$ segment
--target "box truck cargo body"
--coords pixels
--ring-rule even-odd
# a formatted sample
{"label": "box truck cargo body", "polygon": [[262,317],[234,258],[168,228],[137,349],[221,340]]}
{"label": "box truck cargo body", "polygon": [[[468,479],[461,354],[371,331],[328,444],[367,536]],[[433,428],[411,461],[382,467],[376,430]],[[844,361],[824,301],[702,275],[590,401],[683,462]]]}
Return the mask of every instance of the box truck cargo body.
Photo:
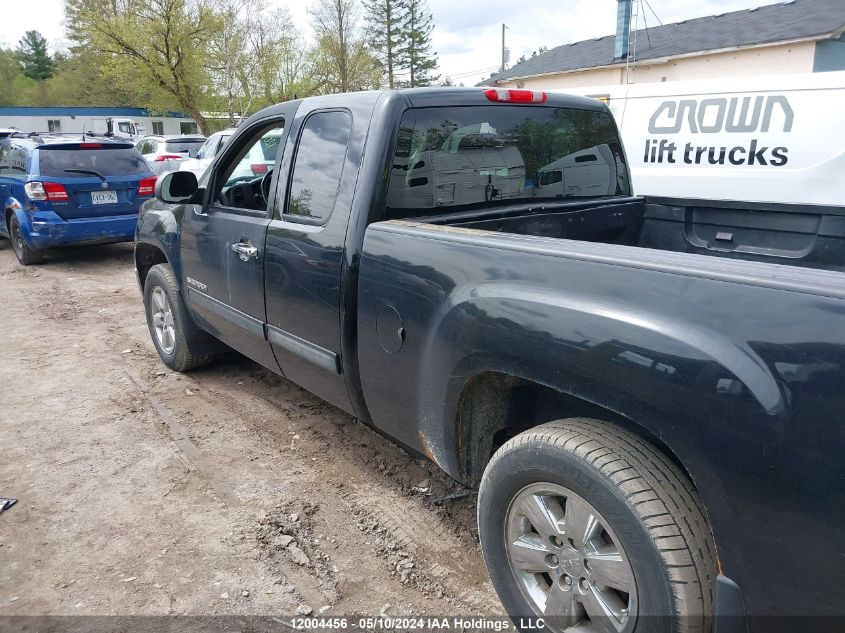
{"label": "box truck cargo body", "polygon": [[845,119],[840,115],[845,107],[845,71],[798,75],[738,77],[713,80],[623,85],[569,89],[565,91],[606,100],[621,131],[635,188],[643,195],[798,204],[840,205],[845,197],[845,147]]}

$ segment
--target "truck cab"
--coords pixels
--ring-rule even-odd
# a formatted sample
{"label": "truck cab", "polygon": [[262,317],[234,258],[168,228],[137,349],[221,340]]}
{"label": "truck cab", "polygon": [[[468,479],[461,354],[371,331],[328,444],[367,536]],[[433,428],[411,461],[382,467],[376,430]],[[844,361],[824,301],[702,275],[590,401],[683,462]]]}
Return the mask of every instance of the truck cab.
{"label": "truck cab", "polygon": [[146,128],[133,119],[116,117],[108,117],[104,119],[93,119],[93,132],[97,134],[109,135],[113,137],[136,142],[146,134]]}

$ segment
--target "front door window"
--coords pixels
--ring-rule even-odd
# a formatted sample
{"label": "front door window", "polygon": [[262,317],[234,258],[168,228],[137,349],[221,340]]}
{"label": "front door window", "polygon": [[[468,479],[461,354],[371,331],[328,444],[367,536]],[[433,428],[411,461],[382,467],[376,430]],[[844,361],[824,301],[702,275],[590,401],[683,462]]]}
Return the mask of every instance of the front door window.
{"label": "front door window", "polygon": [[226,207],[251,211],[261,211],[266,212],[270,189],[272,173],[280,146],[283,132],[283,123],[278,122],[259,130],[225,163],[221,164],[219,176],[216,182],[214,201],[218,204]]}

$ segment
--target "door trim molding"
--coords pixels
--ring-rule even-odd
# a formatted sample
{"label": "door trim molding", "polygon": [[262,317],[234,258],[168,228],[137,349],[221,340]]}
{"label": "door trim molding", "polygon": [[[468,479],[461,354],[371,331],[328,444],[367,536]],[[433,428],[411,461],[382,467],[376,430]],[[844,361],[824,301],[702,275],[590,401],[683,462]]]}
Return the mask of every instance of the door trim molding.
{"label": "door trim molding", "polygon": [[193,304],[208,311],[245,330],[251,335],[265,340],[264,326],[263,322],[226,304],[223,302],[197,290],[192,287],[188,286],[187,290]]}
{"label": "door trim molding", "polygon": [[267,335],[270,343],[301,358],[322,369],[337,375],[342,374],[339,354],[318,345],[293,334],[267,324]]}

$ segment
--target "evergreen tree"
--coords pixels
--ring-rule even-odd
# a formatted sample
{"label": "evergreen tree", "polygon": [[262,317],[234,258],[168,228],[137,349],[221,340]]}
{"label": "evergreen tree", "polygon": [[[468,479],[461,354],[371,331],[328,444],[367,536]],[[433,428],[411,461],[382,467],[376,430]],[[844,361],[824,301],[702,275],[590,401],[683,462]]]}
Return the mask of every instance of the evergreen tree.
{"label": "evergreen tree", "polygon": [[432,74],[437,70],[438,64],[436,54],[431,51],[431,34],[434,27],[432,14],[424,0],[407,0],[407,13],[404,27],[406,40],[402,50],[409,76],[409,80],[405,85],[409,87],[429,86],[437,82],[441,76]]}
{"label": "evergreen tree", "polygon": [[359,27],[359,7],[354,0],[317,0],[309,9],[317,42],[314,54],[314,74],[315,84],[319,92],[327,93],[356,91],[377,87],[379,83],[377,62],[370,53]]}
{"label": "evergreen tree", "polygon": [[370,45],[386,74],[388,88],[393,89],[397,83],[396,76],[399,71],[407,66],[405,50],[408,39],[404,30],[408,12],[408,0],[364,0],[363,4],[367,13],[367,35],[370,41]]}
{"label": "evergreen tree", "polygon": [[38,31],[30,30],[20,39],[17,49],[17,58],[25,76],[36,81],[42,81],[52,77],[55,65],[54,60],[49,54],[46,40]]}

